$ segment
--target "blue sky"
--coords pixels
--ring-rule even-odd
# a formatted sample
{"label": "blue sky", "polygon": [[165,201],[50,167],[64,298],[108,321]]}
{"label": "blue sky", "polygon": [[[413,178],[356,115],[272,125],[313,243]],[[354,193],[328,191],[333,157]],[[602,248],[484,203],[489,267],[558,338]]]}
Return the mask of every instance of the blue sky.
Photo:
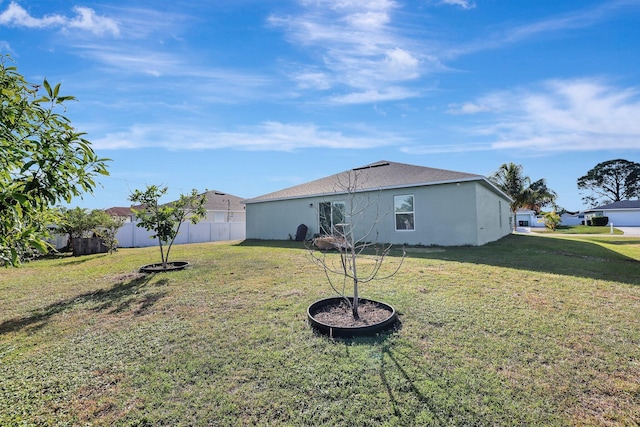
{"label": "blue sky", "polygon": [[471,0],[232,0],[150,1],[0,0],[0,53],[11,54],[19,70],[31,82],[62,83],[61,93],[79,98],[65,112],[77,129],[86,133],[98,154],[112,159],[109,177],[101,178],[95,193],[73,201],[72,206],[99,208],[127,205],[130,192],[151,183],[170,187],[166,202],[193,188],[217,190],[249,198],[376,161],[387,160],[487,175],[509,161],[522,165],[532,179],[546,178],[562,207],[575,211],[583,207],[575,181],[599,162],[620,158],[640,163],[640,0],[624,0],[575,2]]}

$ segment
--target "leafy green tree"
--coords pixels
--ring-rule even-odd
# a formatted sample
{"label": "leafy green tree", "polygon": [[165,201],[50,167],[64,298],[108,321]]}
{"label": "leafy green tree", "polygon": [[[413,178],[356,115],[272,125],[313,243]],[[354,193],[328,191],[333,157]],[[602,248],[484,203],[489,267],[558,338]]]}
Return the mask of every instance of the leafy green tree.
{"label": "leafy green tree", "polygon": [[130,195],[129,200],[139,207],[132,208],[138,220],[137,225],[155,233],[150,237],[158,240],[163,269],[167,269],[170,250],[180,229],[181,224],[188,219],[194,224],[206,216],[206,210],[204,206],[206,199],[204,194],[200,195],[194,188],[190,194],[181,194],[178,201],[168,204],[160,205],[159,200],[167,191],[167,187],[161,188],[155,185],[149,185],[145,191],[136,190]]}
{"label": "leafy green tree", "polygon": [[59,234],[69,234],[69,239],[68,250],[72,250],[73,239],[80,238],[87,238],[96,235],[100,237],[111,253],[115,251],[118,243],[115,235],[118,229],[123,225],[124,221],[118,218],[113,217],[104,211],[99,209],[95,209],[90,211],[84,208],[77,207],[72,209],[64,208],[60,208],[60,221],[57,222]]}
{"label": "leafy green tree", "polygon": [[0,264],[18,266],[25,255],[33,251],[46,252],[51,248],[45,241],[49,234],[47,228],[56,218],[51,208],[61,202],[70,202],[72,198],[93,190],[96,184],[95,179],[96,175],[109,175],[106,166],[107,159],[99,158],[83,135],[74,128],[68,118],[60,114],[58,110],[65,111],[64,103],[76,99],[72,96],[60,95],[60,84],[52,87],[46,79],[40,84],[28,83],[16,68],[8,64],[11,60],[8,56],[0,56]]}
{"label": "leafy green tree", "polygon": [[513,226],[515,231],[516,225],[516,214],[518,209],[526,207],[539,212],[541,207],[551,204],[554,204],[557,196],[555,192],[548,188],[544,179],[537,180],[533,184],[530,178],[523,173],[523,166],[511,163],[501,165],[499,169],[487,178],[512,199],[510,206],[513,216]]}
{"label": "leafy green tree", "polygon": [[594,207],[603,204],[611,203],[640,197],[640,163],[633,162],[622,159],[616,159],[599,163],[585,174],[577,180],[577,185],[580,190],[586,190],[590,192],[581,198],[589,206]]}
{"label": "leafy green tree", "polygon": [[124,225],[125,219],[113,216],[107,214],[108,218],[100,227],[98,232],[103,242],[107,248],[110,254],[114,253],[118,249],[119,242],[116,236],[118,229]]}

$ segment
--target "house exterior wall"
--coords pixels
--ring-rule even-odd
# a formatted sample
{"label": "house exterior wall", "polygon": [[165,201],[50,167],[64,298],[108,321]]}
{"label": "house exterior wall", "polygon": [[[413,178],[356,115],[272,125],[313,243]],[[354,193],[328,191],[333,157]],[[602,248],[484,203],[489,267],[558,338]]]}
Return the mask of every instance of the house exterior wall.
{"label": "house exterior wall", "polygon": [[545,227],[543,219],[541,222],[542,217],[537,215],[534,210],[521,210],[516,213],[516,227],[534,227],[543,228]]}
{"label": "house exterior wall", "polygon": [[561,215],[561,225],[566,226],[568,226],[585,225],[586,223],[585,215],[583,213],[575,214],[570,214],[566,213]]}
{"label": "house exterior wall", "polygon": [[[369,206],[363,215],[351,220],[357,238],[361,238],[364,230],[374,229],[367,240],[396,244],[457,246],[462,245],[481,245],[509,234],[509,202],[477,182],[463,182],[459,184],[448,184],[413,187],[358,193],[352,202],[359,206]],[[248,239],[283,240],[294,237],[299,224],[305,224],[308,228],[307,238],[319,232],[318,216],[319,202],[345,201],[349,213],[349,195],[333,195],[324,197],[317,197],[250,203],[246,205]],[[394,196],[414,195],[414,230],[395,230]]]}
{"label": "house exterior wall", "polygon": [[244,210],[207,210],[206,217],[201,221],[216,222],[246,222],[246,215]]}
{"label": "house exterior wall", "polygon": [[286,240],[295,236],[297,227],[301,224],[305,224],[308,228],[308,237],[318,232],[317,223],[317,204],[313,198],[304,198],[300,199],[296,199],[247,204],[246,209],[246,235],[248,239],[279,240]]}
{"label": "house exterior wall", "polygon": [[626,209],[622,210],[605,210],[594,213],[598,216],[605,216],[609,218],[609,223],[613,223],[615,227],[616,226],[640,226],[640,209]]}
{"label": "house exterior wall", "polygon": [[512,223],[512,215],[510,207],[510,202],[484,186],[476,183],[476,202],[478,225],[477,227],[478,233],[477,245],[483,245],[490,242],[495,241],[511,233],[513,228]]}

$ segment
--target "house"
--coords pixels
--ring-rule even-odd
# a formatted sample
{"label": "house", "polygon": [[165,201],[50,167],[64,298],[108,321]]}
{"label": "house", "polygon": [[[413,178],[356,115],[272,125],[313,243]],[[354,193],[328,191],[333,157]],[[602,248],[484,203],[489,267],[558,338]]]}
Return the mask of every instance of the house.
{"label": "house", "polygon": [[542,216],[538,214],[535,210],[527,209],[518,209],[516,212],[516,223],[517,227],[545,227],[544,220],[542,220]]}
{"label": "house", "polygon": [[207,217],[202,221],[217,222],[245,222],[246,218],[245,211],[245,206],[242,202],[243,198],[214,190],[204,193],[206,200],[205,207],[207,211]]}
{"label": "house", "polygon": [[[194,224],[187,220],[181,224],[179,232],[174,244],[200,243],[216,241],[239,240],[245,239],[245,206],[242,202],[244,198],[213,190],[202,194],[207,198],[204,206],[207,212],[206,217]],[[122,214],[129,212],[131,219],[120,228],[116,235],[120,247],[142,247],[156,245],[158,241],[150,238],[153,233],[137,226],[135,215],[130,208],[123,208],[119,210],[111,209],[112,214]]]}
{"label": "house", "polygon": [[[297,227],[303,223],[308,229],[307,237],[329,234],[344,222],[351,222],[356,239],[366,236],[370,240],[395,244],[456,246],[461,245],[481,245],[501,238],[511,232],[510,198],[481,175],[385,161],[380,161],[368,165],[246,200],[246,234],[248,239],[286,240],[296,234]],[[364,214],[350,221],[345,216],[355,204],[366,207]],[[355,194],[353,198],[345,188],[345,183],[355,183]]]}
{"label": "house", "polygon": [[[245,222],[245,206],[242,204],[243,198],[215,190],[211,190],[203,194],[206,198],[205,208],[207,211],[207,216],[202,220],[209,222]],[[135,222],[135,214],[132,209],[142,209],[144,206],[135,206],[131,207],[114,207],[106,209],[105,212],[116,217],[122,218],[127,222]]]}
{"label": "house", "polygon": [[138,208],[140,207],[112,207],[104,210],[105,212],[113,217],[119,218],[126,222],[132,222],[135,218],[135,214],[132,209]]}
{"label": "house", "polygon": [[561,215],[561,225],[566,226],[570,226],[585,225],[586,223],[585,216],[584,212],[563,212]]}
{"label": "house", "polygon": [[597,216],[609,218],[609,223],[611,223],[615,226],[640,226],[640,200],[625,200],[589,209],[584,212],[587,220]]}

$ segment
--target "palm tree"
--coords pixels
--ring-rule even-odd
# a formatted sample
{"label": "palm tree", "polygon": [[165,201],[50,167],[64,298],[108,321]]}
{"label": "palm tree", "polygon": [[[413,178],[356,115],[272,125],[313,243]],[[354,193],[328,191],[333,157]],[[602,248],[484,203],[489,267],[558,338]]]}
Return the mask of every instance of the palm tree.
{"label": "palm tree", "polygon": [[530,201],[524,206],[533,210],[538,214],[540,213],[542,207],[551,206],[557,211],[555,203],[557,196],[557,194],[547,186],[545,178],[533,182],[529,187],[530,191]]}
{"label": "palm tree", "polygon": [[510,206],[513,217],[513,223],[514,231],[516,228],[516,213],[519,208],[528,207],[538,212],[542,206],[554,204],[557,196],[555,192],[548,188],[544,179],[538,180],[531,184],[531,179],[523,174],[523,166],[512,163],[502,164],[499,169],[490,176],[489,180],[512,199]]}

